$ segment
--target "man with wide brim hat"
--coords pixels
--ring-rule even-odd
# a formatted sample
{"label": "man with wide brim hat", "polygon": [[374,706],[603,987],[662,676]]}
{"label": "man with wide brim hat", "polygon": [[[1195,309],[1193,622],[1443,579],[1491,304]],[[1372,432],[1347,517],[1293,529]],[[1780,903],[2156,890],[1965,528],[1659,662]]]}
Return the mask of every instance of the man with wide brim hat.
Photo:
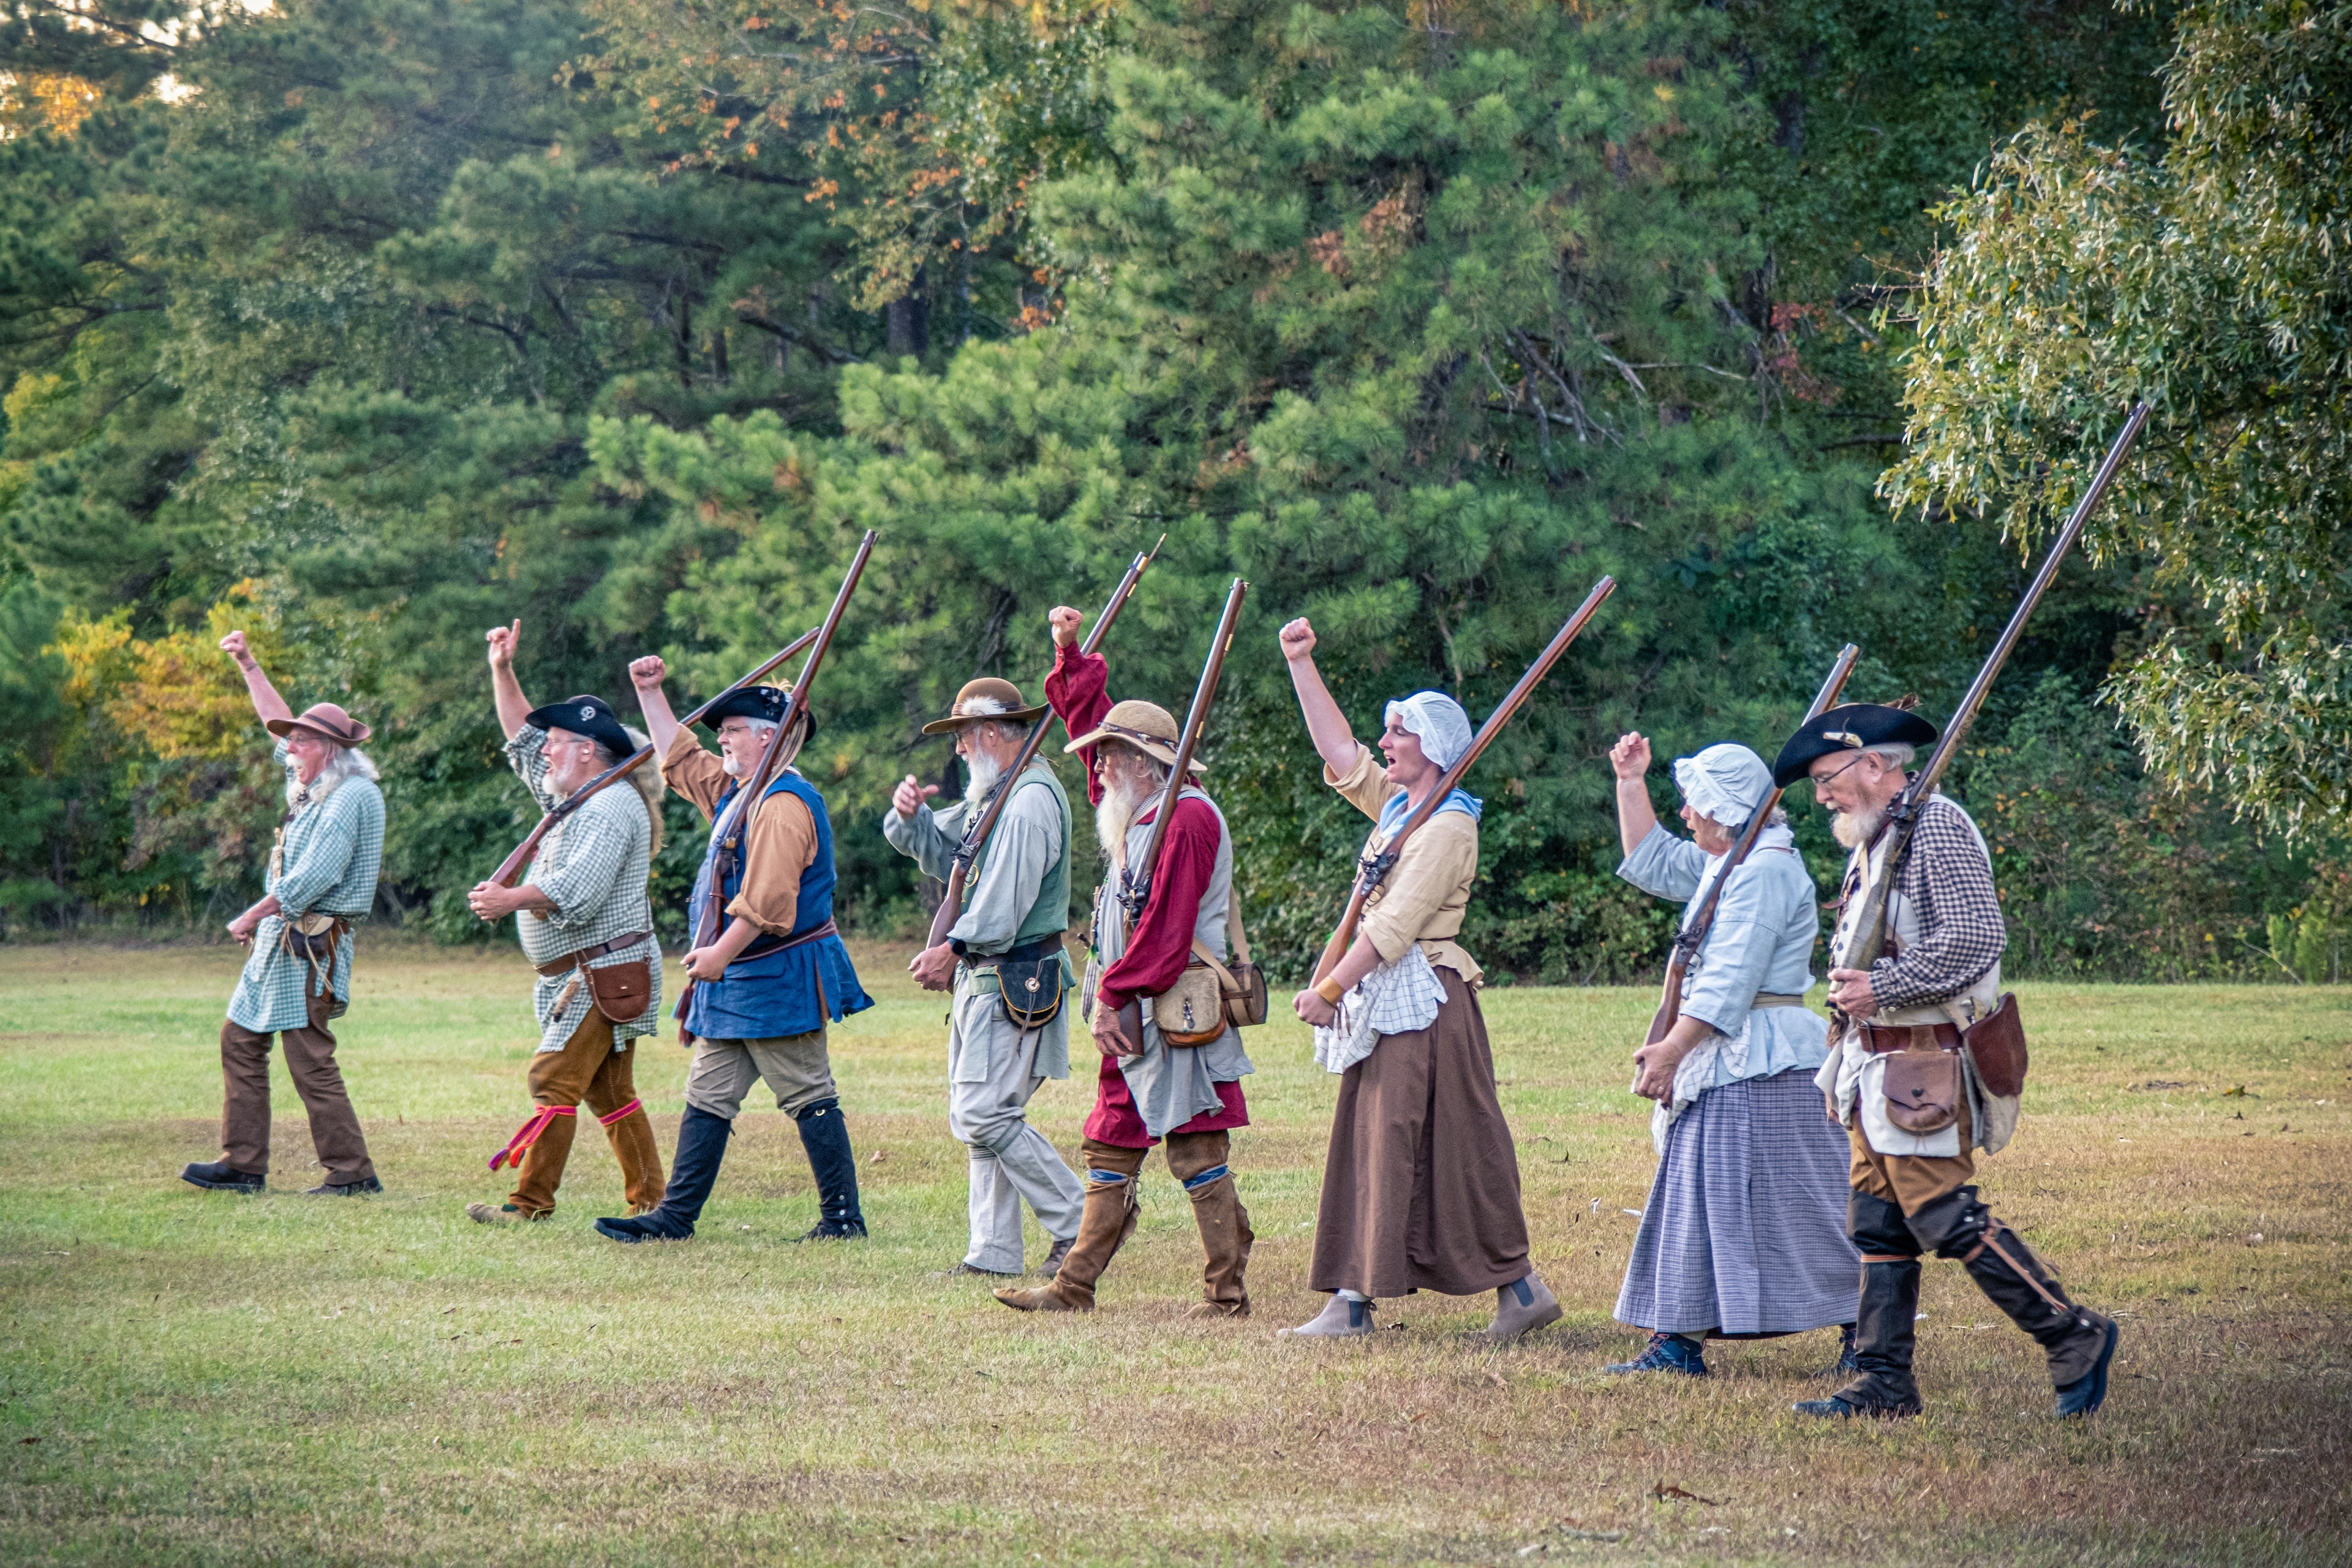
{"label": "man with wide brim hat", "polygon": [[[1050,1283],[1038,1289],[996,1290],[998,1300],[1019,1310],[1091,1311],[1096,1284],[1139,1218],[1141,1171],[1150,1147],[1162,1143],[1168,1169],[1188,1196],[1204,1251],[1202,1299],[1188,1313],[1202,1318],[1247,1317],[1246,1263],[1254,1236],[1230,1169],[1231,1131],[1249,1122],[1241,1079],[1254,1071],[1237,1032],[1223,1019],[1220,989],[1195,986],[1213,1010],[1177,1043],[1162,1033],[1155,1003],[1195,968],[1222,977],[1223,963],[1237,952],[1246,960],[1234,879],[1234,844],[1220,810],[1206,793],[1188,782],[1175,802],[1145,901],[1131,921],[1120,898],[1123,877],[1145,852],[1181,736],[1175,718],[1159,705],[1136,700],[1108,700],[1107,660],[1077,647],[1082,616],[1065,605],[1050,616],[1057,658],[1045,693],[1074,738],[1064,750],[1084,758],[1108,874],[1097,890],[1092,922],[1092,956],[1082,996],[1100,1057],[1096,1103],[1084,1126],[1085,1201],[1078,1238]],[[1122,1027],[1121,1013],[1136,1003],[1134,1036]]]}
{"label": "man with wide brim hat", "polygon": [[273,686],[239,630],[219,645],[237,663],[264,728],[279,738],[272,755],[284,773],[289,815],[278,833],[267,871],[265,897],[229,923],[229,933],[252,947],[220,1032],[225,1094],[221,1160],[186,1165],[182,1179],[208,1190],[257,1193],[266,1188],[271,1126],[268,1057],[275,1035],[309,1118],[314,1147],[326,1175],[311,1195],[354,1195],[383,1191],[339,1068],[331,1021],[348,1009],[354,950],[352,928],[373,906],[384,836],[384,805],[373,763],[358,748],[372,732],[337,704],[319,703],[297,717]]}
{"label": "man with wide brim hat", "polygon": [[[665,1181],[658,1146],[633,1081],[638,1053],[632,1043],[657,1032],[661,988],[660,955],[648,894],[650,863],[660,846],[662,785],[656,770],[643,766],[625,781],[581,800],[542,839],[524,883],[510,889],[488,879],[470,889],[469,906],[486,922],[514,915],[524,954],[537,972],[531,1004],[541,1031],[527,1078],[532,1112],[488,1163],[492,1173],[512,1164],[515,1187],[502,1204],[468,1204],[468,1216],[485,1225],[551,1218],[583,1103],[601,1123],[623,1175],[625,1198],[634,1213],[648,1212],[662,1201]],[[543,813],[553,811],[644,743],[602,698],[589,693],[532,709],[512,668],[521,625],[519,621],[487,633],[494,700],[509,762]]]}
{"label": "man with wide brim hat", "polygon": [[[674,718],[663,688],[667,666],[648,656],[629,668],[668,785],[715,825],[686,911],[690,943],[682,1037],[694,1049],[667,1198],[652,1214],[597,1221],[597,1231],[615,1241],[679,1240],[690,1237],[714,1185],[735,1121],[752,1088],[762,1081],[796,1126],[814,1179],[820,1215],[801,1241],[865,1237],[853,1147],[829,1061],[828,1026],[871,1006],[833,919],[836,873],[832,825],[824,795],[793,763],[816,729],[804,709],[783,732],[790,689],[751,685],[726,694],[701,716],[719,742],[716,755]],[[786,748],[762,795],[745,813],[740,796],[772,745]]]}
{"label": "man with wide brim hat", "polygon": [[968,1148],[968,1249],[948,1274],[1010,1278],[1024,1271],[1021,1206],[1026,1201],[1053,1243],[1043,1268],[1052,1273],[1076,1237],[1083,1199],[1081,1184],[1052,1144],[1026,1121],[1025,1106],[1046,1079],[1068,1077],[1066,993],[1074,983],[1062,941],[1069,921],[1071,806],[1048,763],[1034,756],[1016,777],[1006,776],[1045,707],[1028,704],[1009,680],[983,677],[964,684],[946,717],[922,726],[926,734],[952,734],[970,777],[962,801],[929,809],[924,797],[939,792],[908,776],[897,788],[881,824],[886,841],[941,881],[954,874],[958,848],[997,790],[1007,792],[992,833],[966,870],[960,915],[940,941],[915,956],[908,970],[926,989],[952,991],[949,1025],[950,1130]]}
{"label": "man with wide brim hat", "polygon": [[1887,899],[1882,955],[1862,970],[1851,959],[1863,937],[1857,916],[1888,872],[1890,812],[1906,790],[1917,747],[1934,742],[1938,731],[1904,707],[1850,703],[1805,724],[1783,747],[1773,771],[1782,783],[1809,776],[1818,800],[1834,814],[1833,835],[1850,852],[1830,950],[1830,1004],[1838,1015],[1831,1054],[1815,1079],[1851,1141],[1849,1231],[1864,1265],[1853,1355],[1860,1375],[1829,1398],[1797,1404],[1799,1413],[1829,1417],[1910,1415],[1922,1408],[1912,1365],[1923,1253],[1958,1260],[1988,1298],[2043,1348],[2061,1416],[2092,1413],[2103,1403],[2118,1332],[2112,1320],[2074,1303],[2053,1271],[1979,1198],[1973,1152],[1996,1152],[2011,1137],[2018,1112],[2017,1084],[1989,1088],[1962,1034],[2003,1010],[2000,963],[2006,937],[1987,846],[1975,823],[1958,804],[1937,792],[1922,804]]}

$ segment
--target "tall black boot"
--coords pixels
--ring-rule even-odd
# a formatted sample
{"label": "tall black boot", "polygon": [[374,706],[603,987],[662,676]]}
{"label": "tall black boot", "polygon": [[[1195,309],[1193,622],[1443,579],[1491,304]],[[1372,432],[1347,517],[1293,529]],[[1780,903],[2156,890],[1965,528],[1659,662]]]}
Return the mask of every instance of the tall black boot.
{"label": "tall black boot", "polygon": [[1921,1404],[1913,1367],[1921,1267],[1916,1258],[1864,1262],[1854,1335],[1853,1359],[1860,1375],[1828,1399],[1798,1402],[1792,1406],[1798,1414],[1844,1417],[1862,1415],[1895,1418],[1918,1414]]}
{"label": "tall black boot", "polygon": [[845,1121],[835,1100],[825,1100],[801,1110],[795,1120],[819,1192],[821,1221],[797,1240],[862,1238],[867,1235],[859,1203],[855,1157]]}
{"label": "tall black boot", "polygon": [[600,1218],[593,1223],[598,1233],[616,1241],[626,1243],[690,1238],[694,1226],[714,1184],[731,1131],[731,1121],[688,1104],[684,1114],[667,1191],[660,1206],[642,1216]]}
{"label": "tall black boot", "polygon": [[2118,1334],[2113,1321],[2073,1303],[2053,1270],[1980,1201],[1977,1188],[1965,1185],[1924,1205],[1908,1220],[1915,1237],[1942,1257],[1958,1259],[1989,1300],[2043,1347],[2062,1415],[2089,1414],[2102,1404]]}

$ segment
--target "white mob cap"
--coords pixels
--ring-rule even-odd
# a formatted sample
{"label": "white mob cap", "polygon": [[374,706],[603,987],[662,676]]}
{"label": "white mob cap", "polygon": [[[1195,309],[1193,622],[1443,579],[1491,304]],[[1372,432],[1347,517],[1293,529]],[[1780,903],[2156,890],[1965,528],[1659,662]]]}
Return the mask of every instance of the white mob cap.
{"label": "white mob cap", "polygon": [[1675,782],[1686,804],[1721,826],[1733,828],[1748,821],[1769,797],[1774,784],[1771,772],[1755,752],[1734,742],[1719,742],[1674,763]]}
{"label": "white mob cap", "polygon": [[1395,722],[1419,739],[1425,756],[1440,769],[1449,768],[1468,751],[1474,733],[1466,713],[1457,701],[1442,692],[1424,690],[1389,702],[1384,711],[1384,722]]}

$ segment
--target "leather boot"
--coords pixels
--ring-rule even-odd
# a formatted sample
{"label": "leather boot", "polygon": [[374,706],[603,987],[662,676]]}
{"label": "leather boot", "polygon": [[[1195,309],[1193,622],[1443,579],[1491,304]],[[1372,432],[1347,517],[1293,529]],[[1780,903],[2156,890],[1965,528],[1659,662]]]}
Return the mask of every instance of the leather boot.
{"label": "leather boot", "polygon": [[1498,1342],[1508,1342],[1557,1321],[1563,1312],[1548,1286],[1532,1270],[1521,1279],[1496,1289],[1497,1310],[1485,1335]]}
{"label": "leather boot", "polygon": [[1827,1399],[1798,1402],[1791,1407],[1801,1415],[1846,1418],[1857,1415],[1898,1418],[1917,1414],[1922,1407],[1912,1368],[1921,1266],[1916,1258],[1898,1260],[1864,1262],[1855,1331],[1854,1359],[1861,1374]]}
{"label": "leather boot", "polygon": [[863,1238],[868,1234],[860,1209],[855,1157],[848,1131],[836,1100],[825,1100],[803,1109],[796,1116],[796,1124],[816,1183],[820,1202],[820,1222],[797,1240]]}
{"label": "leather boot", "polygon": [[1251,1310],[1244,1275],[1255,1236],[1229,1167],[1230,1133],[1219,1131],[1202,1133],[1171,1133],[1165,1142],[1169,1167],[1189,1196],[1204,1252],[1202,1300],[1187,1310],[1186,1317],[1199,1319],[1248,1317]]}
{"label": "leather boot", "polygon": [[2105,1400],[2109,1368],[2119,1335],[2114,1321],[2073,1303],[2053,1270],[2007,1225],[1993,1217],[1985,1231],[1979,1247],[1964,1259],[1964,1267],[1987,1298],[2043,1347],[2061,1415],[2094,1414]]}
{"label": "leather boot", "polygon": [[668,1188],[661,1204],[652,1214],[630,1218],[599,1218],[593,1226],[598,1233],[616,1241],[626,1243],[688,1238],[713,1186],[731,1132],[731,1122],[689,1104],[683,1117]]}
{"label": "leather boot", "polygon": [[1355,1300],[1334,1292],[1324,1309],[1307,1323],[1277,1331],[1277,1339],[1296,1338],[1357,1337],[1374,1333],[1373,1302]]}
{"label": "leather boot", "polygon": [[1028,1289],[1000,1288],[993,1292],[1002,1304],[1022,1311],[1091,1311],[1096,1304],[1094,1286],[1119,1247],[1133,1232],[1139,1217],[1139,1174],[1146,1151],[1116,1148],[1088,1141],[1085,1147],[1088,1166],[1078,1234],[1048,1285]]}

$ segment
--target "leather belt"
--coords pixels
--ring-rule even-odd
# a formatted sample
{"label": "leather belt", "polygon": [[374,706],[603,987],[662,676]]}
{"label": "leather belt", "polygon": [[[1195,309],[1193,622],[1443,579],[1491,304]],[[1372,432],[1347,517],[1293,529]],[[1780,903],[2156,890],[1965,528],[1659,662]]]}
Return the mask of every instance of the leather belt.
{"label": "leather belt", "polygon": [[804,945],[838,933],[837,923],[829,919],[817,928],[788,938],[780,938],[771,934],[763,934],[752,942],[731,962],[740,963]]}
{"label": "leather belt", "polygon": [[554,977],[572,969],[584,967],[589,961],[635,946],[647,939],[651,932],[641,931],[624,934],[609,941],[582,949],[536,966],[536,971],[541,977]]}
{"label": "leather belt", "polygon": [[1802,996],[1795,994],[1762,993],[1759,992],[1750,1004],[1750,1009],[1801,1007],[1804,1000]]}
{"label": "leather belt", "polygon": [[1864,1048],[1871,1054],[1886,1054],[1909,1050],[1936,1049],[1949,1053],[1958,1052],[1961,1043],[1961,1030],[1948,1023],[1892,1026],[1879,1026],[1864,1022],[1861,1026]]}
{"label": "leather belt", "polygon": [[1065,950],[1065,938],[1057,932],[1017,945],[999,953],[984,955],[967,953],[961,956],[960,963],[975,969],[1007,963],[1033,962]]}

